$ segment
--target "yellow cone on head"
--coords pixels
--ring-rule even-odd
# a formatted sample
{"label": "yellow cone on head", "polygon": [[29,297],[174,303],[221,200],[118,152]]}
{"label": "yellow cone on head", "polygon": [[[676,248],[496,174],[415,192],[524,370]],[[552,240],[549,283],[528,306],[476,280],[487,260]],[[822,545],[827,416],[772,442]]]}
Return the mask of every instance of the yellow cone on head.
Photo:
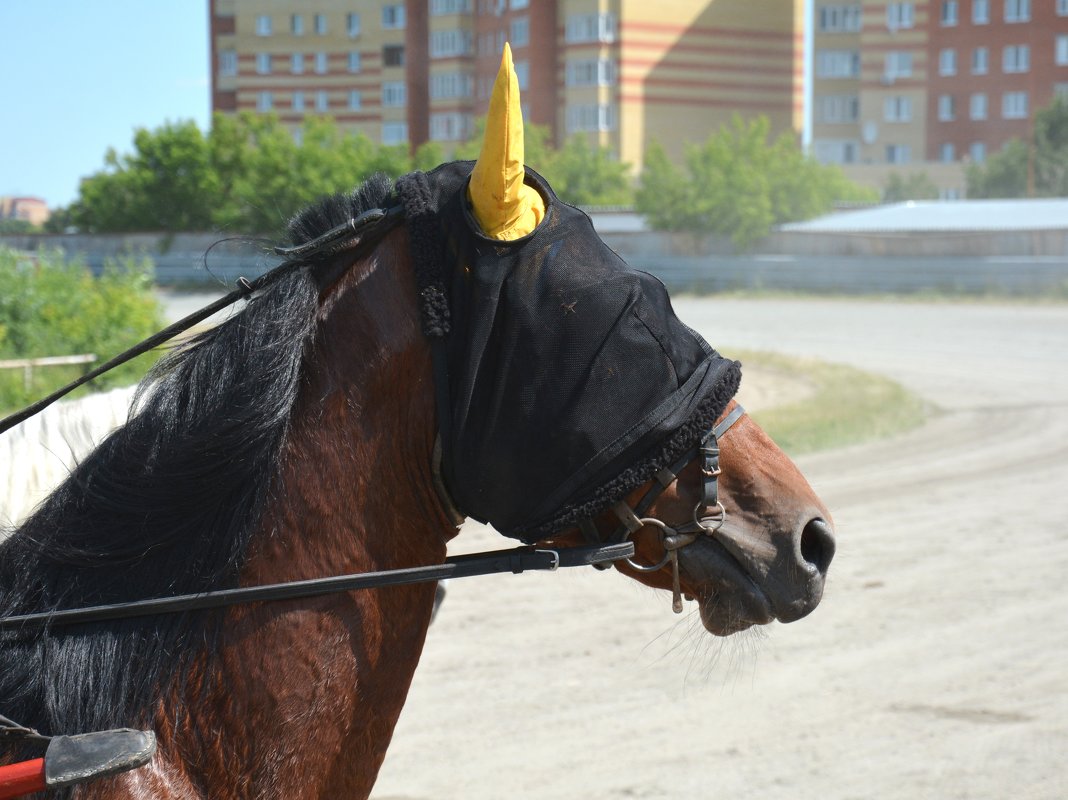
{"label": "yellow cone on head", "polygon": [[477,220],[486,236],[501,240],[516,240],[534,230],[544,216],[544,202],[537,191],[524,183],[524,153],[523,124],[517,77],[513,65],[510,46],[506,43],[490,101],[482,149],[471,175],[468,193]]}

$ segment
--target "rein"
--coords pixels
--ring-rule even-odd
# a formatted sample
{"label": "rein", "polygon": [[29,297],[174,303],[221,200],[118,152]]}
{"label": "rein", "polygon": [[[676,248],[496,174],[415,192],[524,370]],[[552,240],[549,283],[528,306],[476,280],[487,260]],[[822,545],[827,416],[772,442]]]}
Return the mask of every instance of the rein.
{"label": "rein", "polygon": [[388,208],[372,209],[302,245],[289,248],[276,247],[273,252],[287,260],[255,279],[239,278],[235,289],[212,303],[174,323],[93,369],[74,381],[19,411],[0,420],[0,435],[40,412],[79,387],[107,372],[167,342],[224,309],[262,289],[266,288],[296,269],[310,263],[308,259],[314,256],[332,255],[344,250],[365,249],[375,244],[403,218],[399,205]]}
{"label": "rein", "polygon": [[[640,572],[654,572],[671,563],[673,576],[673,608],[677,614],[683,611],[677,551],[697,541],[700,535],[712,536],[722,524],[727,512],[718,498],[717,479],[720,473],[718,439],[746,413],[740,405],[704,436],[700,443],[669,467],[659,470],[651,487],[633,509],[620,500],[612,508],[622,525],[603,542],[591,517],[578,524],[589,545],[550,549],[520,548],[447,558],[444,564],[290,582],[14,616],[0,619],[0,630],[34,631],[44,628],[218,608],[243,603],[311,597],[338,592],[508,572],[555,570],[561,567],[592,566],[603,570],[621,559]],[[0,434],[31,417],[92,379],[170,340],[223,309],[267,287],[294,270],[325,256],[368,250],[405,218],[402,206],[371,209],[304,244],[288,248],[276,247],[273,252],[287,260],[252,281],[240,277],[234,291],[140,342],[61,389],[0,421]],[[658,497],[675,481],[679,472],[696,456],[702,459],[702,493],[691,520],[675,528],[658,519],[644,516]],[[657,564],[643,565],[634,560],[635,550],[631,537],[648,524],[658,529],[665,555]],[[450,517],[457,516],[434,463],[435,486]],[[698,517],[710,508],[714,513]]]}
{"label": "rein", "polygon": [[225,607],[244,603],[305,598],[352,590],[403,585],[509,572],[516,574],[528,571],[554,571],[560,568],[606,565],[634,555],[633,542],[551,549],[517,548],[447,558],[444,564],[348,575],[158,598],[106,605],[13,616],[0,619],[0,630],[36,631],[41,628],[90,623],[160,614],[178,613]]}

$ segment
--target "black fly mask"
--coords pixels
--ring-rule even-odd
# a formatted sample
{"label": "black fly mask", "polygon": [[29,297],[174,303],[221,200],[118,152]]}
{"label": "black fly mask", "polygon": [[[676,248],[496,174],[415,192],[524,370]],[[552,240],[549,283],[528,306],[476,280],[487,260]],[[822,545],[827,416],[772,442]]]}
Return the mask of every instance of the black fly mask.
{"label": "black fly mask", "polygon": [[587,214],[560,201],[542,178],[528,168],[526,182],[542,194],[546,217],[532,233],[510,242],[485,237],[471,213],[465,192],[472,162],[456,162],[399,179],[397,186],[407,218],[421,295],[424,330],[434,343],[436,392],[443,449],[442,476],[452,499],[463,514],[491,524],[505,535],[532,542],[591,517],[652,478],[698,442],[737,391],[741,365],[723,357],[676,317],[663,284],[651,275],[632,269],[598,237]]}

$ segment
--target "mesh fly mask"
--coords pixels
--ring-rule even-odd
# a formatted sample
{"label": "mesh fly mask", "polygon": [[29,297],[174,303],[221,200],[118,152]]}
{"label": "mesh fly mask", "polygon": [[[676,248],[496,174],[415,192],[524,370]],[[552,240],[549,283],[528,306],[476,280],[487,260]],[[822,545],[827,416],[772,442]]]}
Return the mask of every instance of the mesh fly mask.
{"label": "mesh fly mask", "polygon": [[545,199],[546,217],[531,234],[509,242],[484,237],[470,211],[466,190],[472,162],[456,162],[401,178],[396,185],[407,217],[421,298],[424,331],[433,341],[440,431],[443,445],[442,476],[459,511],[528,543],[577,524],[612,505],[696,447],[738,389],[741,365],[720,355],[675,315],[663,284],[652,275],[632,269],[598,237],[587,214],[560,201],[542,178],[528,168],[526,180]]}

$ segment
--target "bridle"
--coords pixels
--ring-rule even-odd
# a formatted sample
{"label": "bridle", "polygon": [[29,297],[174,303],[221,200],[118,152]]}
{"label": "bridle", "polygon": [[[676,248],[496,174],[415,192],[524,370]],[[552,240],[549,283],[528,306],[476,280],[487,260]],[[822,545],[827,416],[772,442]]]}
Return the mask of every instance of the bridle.
{"label": "bridle", "polygon": [[[726,521],[726,511],[719,498],[718,479],[721,474],[719,440],[745,413],[744,407],[736,403],[732,410],[706,433],[697,446],[688,451],[670,466],[659,470],[652,485],[632,508],[624,501],[617,502],[610,508],[621,523],[606,541],[613,543],[627,542],[648,525],[657,530],[664,553],[660,560],[651,564],[641,564],[632,557],[624,559],[628,566],[641,573],[657,572],[670,563],[672,572],[673,611],[680,614],[683,610],[678,559],[679,550],[694,543],[702,536],[712,537]],[[700,458],[701,491],[690,520],[674,525],[647,515],[653,504],[678,478],[679,473],[695,458]],[[589,543],[603,541],[593,518],[586,518],[578,526]],[[598,569],[605,569],[610,565],[599,565]]]}
{"label": "bridle", "polygon": [[[671,563],[673,575],[673,610],[682,612],[678,550],[716,532],[727,515],[718,497],[719,438],[746,413],[739,404],[730,413],[674,464],[657,472],[653,484],[632,508],[622,501],[611,506],[621,524],[607,540],[602,539],[592,518],[578,523],[587,545],[552,549],[527,547],[449,558],[441,565],[339,576],[263,586],[243,587],[191,595],[156,598],[101,606],[20,615],[0,619],[0,630],[34,631],[46,627],[224,607],[240,603],[300,598],[356,589],[427,582],[492,573],[555,570],[561,567],[594,566],[604,570],[621,559],[638,572],[654,572]],[[299,246],[273,249],[285,261],[254,280],[239,278],[234,291],[176,322],[92,370],[75,381],[0,421],[0,434],[32,416],[89,381],[191,329],[214,314],[266,288],[300,267],[314,266],[321,286],[330,285],[338,276],[337,267],[316,263],[321,259],[343,253],[356,257],[376,246],[405,216],[402,206],[396,205],[371,209]],[[675,526],[646,515],[658,497],[674,482],[684,467],[695,458],[701,458],[702,490],[691,520]],[[647,525],[656,528],[665,553],[657,563],[645,566],[634,560],[633,536]],[[436,447],[433,469],[434,484],[448,517],[456,522],[458,515],[439,473],[440,447]]]}

